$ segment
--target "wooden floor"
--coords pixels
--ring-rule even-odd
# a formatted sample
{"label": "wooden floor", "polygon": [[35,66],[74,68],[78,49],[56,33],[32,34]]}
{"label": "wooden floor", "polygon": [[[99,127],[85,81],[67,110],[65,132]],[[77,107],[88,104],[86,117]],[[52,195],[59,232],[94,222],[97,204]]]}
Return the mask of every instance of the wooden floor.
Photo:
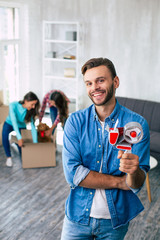
{"label": "wooden floor", "polygon": [[52,168],[23,169],[22,168],[20,159],[18,156],[16,146],[13,145],[12,149],[13,151],[13,158],[14,164],[12,169],[5,166],[5,156],[2,147],[0,147],[0,218],[0,240],[38,240],[42,239],[47,240],[60,239],[60,235],[64,213],[64,205],[69,189],[64,178],[61,159],[61,152],[56,152],[57,166]]}
{"label": "wooden floor", "polygon": [[[56,154],[57,166],[52,168],[22,169],[21,161],[18,155],[16,146],[13,143],[12,150],[14,164],[12,168],[5,167],[5,155],[2,147],[0,147],[0,240],[59,240],[64,216],[64,206],[66,198],[69,192],[69,188],[65,180],[63,173],[61,157],[61,149],[59,148]],[[151,204],[149,204],[145,185],[139,195],[145,207],[145,210],[131,222],[129,230],[124,240],[160,240],[160,167],[158,164],[158,167],[150,171],[150,181],[152,189],[152,196],[153,200]]]}

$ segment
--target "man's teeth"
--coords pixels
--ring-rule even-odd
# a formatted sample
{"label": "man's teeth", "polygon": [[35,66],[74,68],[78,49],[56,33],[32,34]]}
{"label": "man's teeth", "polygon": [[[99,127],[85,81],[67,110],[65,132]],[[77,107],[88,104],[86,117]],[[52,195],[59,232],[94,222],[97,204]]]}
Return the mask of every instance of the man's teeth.
{"label": "man's teeth", "polygon": [[103,94],[101,93],[97,93],[97,94],[92,95],[94,96],[99,96]]}

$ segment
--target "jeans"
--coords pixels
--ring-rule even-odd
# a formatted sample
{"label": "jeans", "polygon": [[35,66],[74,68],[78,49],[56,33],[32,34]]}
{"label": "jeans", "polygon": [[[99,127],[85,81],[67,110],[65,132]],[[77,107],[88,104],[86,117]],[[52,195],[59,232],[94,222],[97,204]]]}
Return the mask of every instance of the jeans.
{"label": "jeans", "polygon": [[[11,125],[6,122],[4,122],[2,133],[2,142],[5,152],[5,153],[8,159],[8,157],[11,157],[11,153],[9,139],[9,133],[15,130],[13,128],[12,126],[13,125]],[[17,143],[17,146],[21,157],[21,149],[18,145]],[[21,131],[22,128],[18,129]]]}
{"label": "jeans", "polygon": [[[53,124],[58,114],[58,111],[56,107],[52,106],[50,108],[50,115],[52,123]],[[54,134],[54,132],[57,126],[53,129],[52,134]],[[66,119],[64,122],[64,124],[65,126]],[[64,130],[64,126],[63,127]]]}
{"label": "jeans", "polygon": [[61,238],[61,240],[102,240],[100,239],[107,240],[123,240],[128,230],[128,225],[130,224],[127,224],[116,229],[113,229],[112,227],[111,220],[109,219],[100,219],[90,218],[89,225],[83,225],[73,222],[71,222],[65,215],[63,226]]}
{"label": "jeans", "polygon": [[[56,107],[52,106],[50,108],[50,115],[52,123],[53,124],[58,114],[58,111]],[[57,126],[53,129],[52,134],[54,134],[54,132]]]}

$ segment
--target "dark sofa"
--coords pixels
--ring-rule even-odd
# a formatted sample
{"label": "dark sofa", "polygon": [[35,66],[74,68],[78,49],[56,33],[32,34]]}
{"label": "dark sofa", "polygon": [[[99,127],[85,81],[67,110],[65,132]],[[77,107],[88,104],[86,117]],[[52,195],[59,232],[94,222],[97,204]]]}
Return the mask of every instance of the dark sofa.
{"label": "dark sofa", "polygon": [[160,163],[160,103],[151,101],[135,99],[123,97],[117,97],[118,102],[122,105],[130,109],[144,117],[147,121],[149,126],[150,132],[150,149],[151,155],[157,159]]}

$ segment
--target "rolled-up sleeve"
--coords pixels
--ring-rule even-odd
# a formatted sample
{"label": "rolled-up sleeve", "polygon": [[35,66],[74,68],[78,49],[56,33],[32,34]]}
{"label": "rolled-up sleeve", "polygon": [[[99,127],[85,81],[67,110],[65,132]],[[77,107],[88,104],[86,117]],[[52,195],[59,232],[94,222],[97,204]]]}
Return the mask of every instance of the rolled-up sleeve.
{"label": "rolled-up sleeve", "polygon": [[139,156],[139,167],[146,172],[148,172],[150,169],[150,138],[149,127],[147,122],[144,118],[143,121],[143,122],[139,123],[142,125],[143,131],[143,136],[142,140],[138,143],[137,144],[133,144],[133,153]]}
{"label": "rolled-up sleeve", "polygon": [[73,188],[77,187],[82,180],[87,176],[90,171],[89,169],[83,166],[83,163],[81,155],[81,151],[83,151],[80,146],[80,128],[78,124],[78,122],[74,115],[72,114],[68,119],[65,125],[63,140],[63,151],[62,153],[63,167],[66,180],[70,186],[72,188]]}

